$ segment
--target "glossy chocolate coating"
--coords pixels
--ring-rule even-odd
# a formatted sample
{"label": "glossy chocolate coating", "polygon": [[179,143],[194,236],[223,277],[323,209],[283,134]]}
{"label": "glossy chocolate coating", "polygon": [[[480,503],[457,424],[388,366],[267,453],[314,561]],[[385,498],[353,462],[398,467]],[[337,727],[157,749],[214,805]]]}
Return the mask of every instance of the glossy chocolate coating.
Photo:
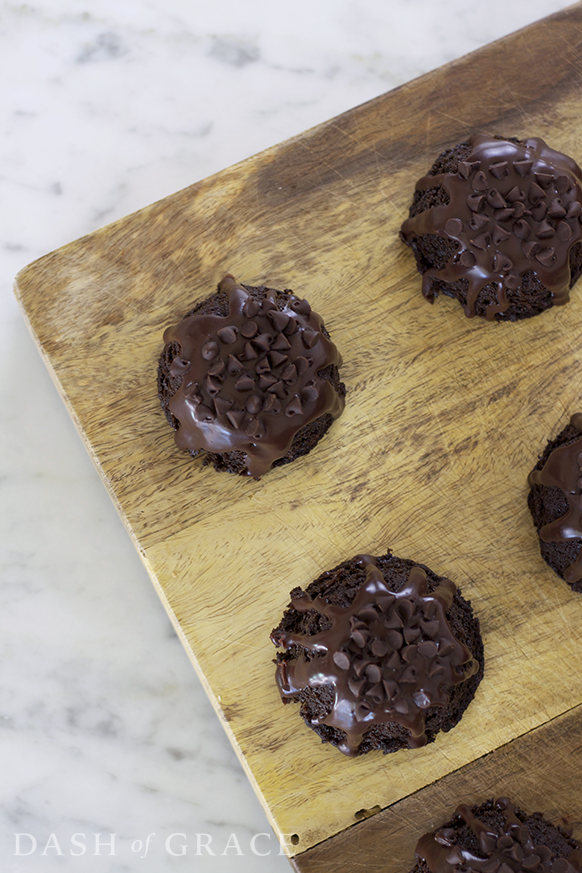
{"label": "glossy chocolate coating", "polygon": [[332,605],[321,597],[311,598],[307,595],[292,600],[292,607],[299,612],[315,610],[331,621],[331,628],[312,635],[277,630],[270,636],[275,645],[285,647],[300,646],[311,655],[278,662],[276,677],[282,699],[288,699],[307,686],[332,685],[335,692],[334,708],[316,722],[344,731],[346,740],[338,747],[345,755],[356,756],[363,736],[372,725],[397,722],[409,732],[408,747],[420,747],[426,743],[425,714],[429,707],[448,705],[450,688],[476,674],[480,666],[466,646],[456,639],[449,626],[445,612],[451,605],[457,587],[446,578],[430,593],[428,589],[426,572],[416,565],[412,568],[406,585],[397,592],[390,590],[372,557],[363,554],[356,559],[366,570],[366,579],[349,607]]}
{"label": "glossy chocolate coating", "polygon": [[521,144],[480,134],[468,139],[472,150],[466,160],[459,163],[458,172],[424,176],[416,183],[417,192],[442,187],[450,202],[435,205],[406,220],[402,226],[402,238],[409,244],[418,236],[434,234],[457,243],[456,251],[441,268],[433,267],[423,273],[422,295],[432,302],[434,298],[433,279],[453,283],[461,279],[469,280],[465,315],[474,317],[477,298],[482,289],[492,283],[497,287],[497,303],[492,302],[487,306],[486,317],[491,320],[508,309],[511,293],[520,286],[525,273],[532,271],[550,292],[555,305],[568,303],[571,278],[569,257],[571,247],[582,238],[580,219],[582,212],[582,171],[572,159],[552,149],[541,138],[530,138]]}
{"label": "glossy chocolate coating", "polygon": [[[539,537],[544,542],[560,542],[582,537],[582,437],[569,445],[560,446],[552,451],[541,470],[535,470],[530,473],[528,481],[530,486],[539,485],[551,488],[557,487],[561,489],[568,503],[568,510],[566,514],[541,527],[539,531]],[[582,579],[582,547],[575,562],[564,570],[564,579],[571,584]],[[578,430],[582,430],[582,412],[572,415],[570,424]]]}
{"label": "glossy chocolate coating", "polygon": [[516,814],[516,807],[506,798],[500,798],[496,803],[496,808],[502,813],[505,821],[502,833],[497,832],[476,817],[467,805],[460,805],[454,815],[460,816],[472,831],[479,845],[478,854],[457,844],[457,835],[454,828],[441,828],[422,837],[416,847],[416,856],[425,862],[432,873],[579,873],[582,866],[582,854],[576,849],[572,849],[567,858],[561,857],[557,858],[547,846],[536,844],[528,829]]}
{"label": "glossy chocolate coating", "polygon": [[181,449],[219,453],[239,450],[246,453],[248,475],[257,478],[269,470],[273,463],[287,454],[297,432],[305,425],[328,413],[335,419],[343,412],[344,400],[319,372],[331,365],[340,366],[342,361],[336,347],[322,331],[322,321],[306,301],[291,295],[282,310],[271,296],[258,303],[229,273],[218,286],[229,298],[229,315],[194,314],[164,332],[165,344],[179,343],[180,355],[171,362],[171,376],[182,376],[179,388],[169,401],[169,409],[179,425],[174,439]]}

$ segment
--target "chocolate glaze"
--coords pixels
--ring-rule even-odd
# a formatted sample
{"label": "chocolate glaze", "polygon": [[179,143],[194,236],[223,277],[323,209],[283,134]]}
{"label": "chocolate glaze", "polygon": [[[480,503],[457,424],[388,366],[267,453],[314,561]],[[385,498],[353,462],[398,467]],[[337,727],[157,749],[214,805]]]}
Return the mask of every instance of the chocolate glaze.
{"label": "chocolate glaze", "polygon": [[342,360],[335,346],[322,331],[322,321],[306,301],[292,295],[282,310],[271,295],[259,303],[228,273],[217,288],[229,295],[229,315],[192,315],[164,332],[164,342],[180,344],[180,355],[172,362],[171,375],[182,375],[181,384],[169,402],[169,409],[179,424],[175,439],[177,447],[191,451],[226,452],[237,450],[246,452],[248,475],[258,478],[270,469],[274,461],[286,455],[297,431],[327,412],[337,419],[344,407],[344,400],[318,372],[330,365],[341,366]]}
{"label": "chocolate glaze", "polygon": [[301,612],[315,610],[331,621],[331,628],[312,635],[300,634],[277,629],[270,637],[276,646],[301,646],[308,654],[289,661],[283,660],[277,665],[276,677],[282,699],[287,700],[307,686],[332,685],[336,691],[333,710],[314,723],[327,725],[345,732],[346,739],[338,748],[348,756],[356,756],[363,736],[372,725],[396,722],[409,730],[409,748],[420,747],[426,743],[425,714],[428,707],[448,705],[450,689],[476,673],[480,667],[467,648],[453,635],[445,614],[452,602],[456,586],[446,578],[429,594],[426,573],[418,565],[412,568],[406,585],[398,592],[390,591],[372,557],[363,554],[356,559],[366,570],[366,580],[349,607],[332,605],[319,596],[313,599],[307,595],[292,600],[293,608]]}
{"label": "chocolate glaze", "polygon": [[[556,487],[561,489],[568,502],[568,510],[566,514],[541,527],[538,533],[543,542],[561,542],[576,538],[582,538],[582,437],[569,445],[560,446],[552,451],[541,470],[535,470],[530,473],[528,480],[529,486],[540,485],[551,488]],[[571,584],[582,579],[582,548],[574,563],[564,570],[564,579]],[[571,417],[570,425],[582,431],[582,413],[576,413]]]}
{"label": "chocolate glaze", "polygon": [[416,856],[425,861],[432,873],[579,873],[582,868],[582,854],[574,848],[567,858],[557,858],[547,846],[536,845],[527,827],[516,814],[516,807],[506,798],[500,798],[496,803],[497,809],[503,812],[505,824],[500,834],[474,816],[470,808],[463,804],[457,808],[455,815],[460,816],[471,829],[479,844],[479,854],[457,845],[457,835],[455,829],[446,827],[422,836],[416,848]]}
{"label": "chocolate glaze", "polygon": [[401,234],[407,245],[423,234],[434,234],[457,243],[457,250],[442,268],[433,267],[423,273],[422,294],[432,303],[434,299],[433,279],[452,283],[465,278],[469,283],[465,312],[468,317],[474,317],[476,300],[481,290],[491,283],[497,286],[497,303],[489,303],[485,314],[488,321],[508,309],[511,292],[519,287],[526,272],[533,271],[551,294],[555,305],[568,303],[571,278],[569,260],[570,248],[582,238],[580,223],[582,216],[582,171],[572,159],[552,149],[540,138],[532,138],[520,143],[479,134],[468,139],[472,149],[466,160],[459,163],[458,172],[424,176],[416,183],[417,192],[439,187],[446,192],[450,202],[436,205],[403,222]]}

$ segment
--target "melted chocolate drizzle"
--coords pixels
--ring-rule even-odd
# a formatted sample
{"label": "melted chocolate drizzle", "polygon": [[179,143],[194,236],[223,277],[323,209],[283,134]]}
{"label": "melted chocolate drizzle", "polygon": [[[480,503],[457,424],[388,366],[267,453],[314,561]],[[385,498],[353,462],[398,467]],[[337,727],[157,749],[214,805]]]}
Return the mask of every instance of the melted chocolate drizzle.
{"label": "melted chocolate drizzle", "polygon": [[226,452],[237,450],[246,452],[248,475],[257,478],[269,470],[274,461],[286,455],[298,430],[328,412],[335,419],[343,412],[344,400],[318,372],[329,365],[341,366],[342,360],[335,346],[322,332],[322,321],[306,301],[292,295],[282,310],[271,295],[261,302],[256,300],[228,273],[217,287],[229,295],[229,315],[192,315],[164,332],[164,342],[180,344],[180,355],[172,362],[170,374],[182,376],[181,384],[169,403],[169,409],[180,425],[174,438],[178,447],[190,451]]}
{"label": "melted chocolate drizzle", "polygon": [[[582,537],[582,437],[569,445],[560,446],[552,451],[541,470],[535,470],[529,475],[528,482],[530,486],[537,485],[561,488],[568,502],[568,510],[566,514],[541,527],[539,531],[539,537],[544,542],[561,542]],[[571,584],[582,579],[582,548],[574,563],[564,570],[564,579]],[[582,413],[575,413],[569,423],[578,430],[582,430]]]}
{"label": "melted chocolate drizzle", "polygon": [[497,286],[497,303],[488,303],[486,317],[489,321],[509,307],[508,295],[520,286],[524,273],[531,270],[551,293],[555,306],[568,303],[571,277],[569,262],[570,249],[582,236],[580,221],[582,217],[582,171],[572,159],[550,148],[539,138],[528,139],[522,144],[477,134],[469,139],[472,151],[466,160],[459,162],[457,174],[426,175],[416,183],[417,192],[441,186],[449,197],[449,203],[436,205],[405,221],[402,226],[402,235],[406,242],[425,234],[434,234],[458,242],[458,250],[442,268],[430,268],[423,274],[422,293],[432,303],[434,299],[433,279],[452,283],[464,278],[469,282],[465,312],[468,317],[474,317],[477,298],[482,289],[491,283]]}
{"label": "melted chocolate drizzle", "polygon": [[506,798],[500,798],[496,803],[496,808],[504,814],[505,822],[501,835],[476,818],[467,805],[460,805],[454,814],[460,816],[471,829],[479,841],[480,851],[479,856],[455,843],[458,836],[454,828],[442,828],[421,838],[416,848],[416,856],[425,861],[432,873],[580,873],[582,866],[582,854],[574,848],[567,858],[557,858],[547,846],[536,845],[528,829],[517,816],[515,806]]}
{"label": "melted chocolate drizzle", "polygon": [[356,756],[363,736],[372,725],[397,722],[410,732],[409,747],[416,748],[426,744],[425,720],[428,707],[448,705],[450,689],[475,674],[480,667],[468,648],[455,638],[444,613],[451,606],[456,586],[446,578],[429,594],[426,572],[418,566],[412,568],[407,584],[398,592],[390,591],[372,557],[363,554],[356,559],[366,568],[366,579],[349,607],[332,605],[319,596],[313,599],[306,595],[292,600],[292,607],[301,612],[316,610],[332,622],[331,628],[312,635],[276,630],[270,637],[276,646],[300,646],[312,655],[307,659],[303,653],[297,659],[280,661],[275,675],[283,701],[309,686],[334,685],[335,701],[332,711],[311,723],[328,725],[345,732],[346,739],[338,748],[348,756]]}

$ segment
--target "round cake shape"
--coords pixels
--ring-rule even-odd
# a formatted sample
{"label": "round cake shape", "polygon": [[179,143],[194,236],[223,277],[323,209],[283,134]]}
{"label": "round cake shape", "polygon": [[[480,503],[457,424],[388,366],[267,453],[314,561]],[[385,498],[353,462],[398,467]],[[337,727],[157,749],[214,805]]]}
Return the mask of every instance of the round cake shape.
{"label": "round cake shape", "polygon": [[582,272],[582,171],[572,159],[552,149],[540,138],[521,140],[479,134],[441,154],[427,175],[418,180],[409,218],[402,224],[401,239],[414,250],[419,272],[423,274],[422,293],[431,303],[440,292],[461,302],[468,317],[479,315],[491,320],[518,320],[536,315],[552,306],[568,303],[570,289]]}
{"label": "round cake shape", "polygon": [[283,702],[298,701],[306,724],[348,756],[360,755],[377,748],[387,753],[403,748],[416,748],[433,741],[439,730],[448,731],[459,721],[470,702],[483,675],[483,650],[478,621],[451,581],[410,560],[400,559],[389,553],[379,557],[360,555],[321,575],[304,590],[293,589],[291,605],[270,637],[275,645],[286,649],[277,656],[276,679]]}
{"label": "round cake shape", "polygon": [[452,819],[419,840],[415,852],[417,861],[410,873],[579,873],[582,868],[582,846],[565,831],[545,819],[541,813],[526,814],[505,797],[468,808],[466,804],[458,806]]}
{"label": "round cake shape", "polygon": [[582,593],[582,413],[575,413],[569,423],[554,440],[548,442],[540,459],[528,477],[529,488],[528,505],[539,537],[541,554],[548,565],[578,593]]}
{"label": "round cake shape", "polygon": [[175,444],[195,456],[206,453],[205,463],[212,463],[216,469],[259,478],[273,466],[289,462],[311,450],[344,409],[345,386],[339,379],[340,356],[321,320],[306,300],[297,297],[291,292],[238,284],[230,273],[219,284],[215,295],[197,306],[177,325],[164,332],[165,347],[160,359],[158,373],[158,394],[167,418],[176,431]]}

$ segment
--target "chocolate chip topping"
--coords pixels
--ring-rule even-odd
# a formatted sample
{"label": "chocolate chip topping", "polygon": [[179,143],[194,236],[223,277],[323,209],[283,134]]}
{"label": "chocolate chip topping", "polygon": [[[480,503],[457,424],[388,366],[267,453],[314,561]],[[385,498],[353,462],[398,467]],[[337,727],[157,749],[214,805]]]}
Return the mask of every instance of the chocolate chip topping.
{"label": "chocolate chip topping", "polygon": [[305,651],[296,659],[279,661],[276,676],[282,699],[287,700],[307,686],[332,685],[336,694],[332,710],[311,723],[327,725],[345,732],[345,740],[338,748],[349,757],[357,755],[363,735],[373,725],[396,722],[409,731],[408,745],[412,749],[426,744],[425,719],[428,707],[447,707],[452,687],[476,674],[480,666],[467,647],[454,637],[445,613],[451,606],[456,586],[446,578],[430,593],[425,571],[417,565],[411,568],[407,584],[398,592],[390,591],[372,557],[363,554],[355,560],[366,569],[366,581],[359,589],[350,606],[332,605],[319,596],[312,599],[308,594],[292,600],[292,607],[299,612],[315,610],[331,622],[330,628],[311,635],[278,629],[271,634],[272,643],[282,647],[299,646]]}
{"label": "chocolate chip topping", "polygon": [[[561,489],[568,503],[568,509],[566,514],[541,527],[538,533],[543,542],[562,542],[582,537],[582,437],[572,443],[555,448],[550,454],[541,470],[533,470],[528,479],[530,487],[536,485]],[[582,580],[582,548],[574,563],[564,570],[564,578],[569,584]],[[571,418],[570,425],[582,431],[582,413],[576,413]]]}
{"label": "chocolate chip topping", "polygon": [[219,290],[229,294],[229,312],[227,316],[207,314],[190,316],[164,332],[165,344],[177,343],[181,350],[172,364],[171,375],[182,376],[181,384],[169,402],[169,409],[178,423],[175,440],[178,447],[192,451],[227,452],[238,450],[246,452],[248,475],[258,478],[270,469],[273,463],[287,454],[297,432],[305,425],[328,413],[335,419],[343,412],[344,400],[319,372],[331,365],[340,366],[342,362],[336,347],[322,330],[322,322],[306,300],[291,296],[282,310],[271,296],[259,303],[229,274],[219,283]]}
{"label": "chocolate chip topping", "polygon": [[557,857],[553,851],[545,845],[537,845],[535,837],[517,815],[516,807],[506,798],[500,798],[495,804],[496,809],[503,814],[504,824],[501,833],[477,818],[466,804],[457,808],[455,815],[461,817],[474,834],[479,847],[478,854],[457,844],[457,831],[453,828],[442,828],[421,838],[416,847],[416,856],[425,862],[432,873],[579,873],[582,868],[582,853],[577,849],[571,849],[567,858]]}
{"label": "chocolate chip topping", "polygon": [[430,302],[434,300],[433,279],[452,283],[465,278],[469,283],[465,312],[468,317],[474,316],[476,300],[481,290],[493,282],[497,287],[497,302],[488,303],[486,314],[488,320],[507,310],[509,303],[507,292],[517,289],[525,272],[533,271],[544,286],[549,290],[556,305],[568,303],[571,278],[569,260],[570,248],[581,239],[580,215],[582,211],[582,172],[574,161],[549,147],[539,138],[528,139],[523,144],[478,134],[470,138],[471,151],[466,161],[459,162],[458,172],[424,176],[417,182],[416,191],[425,191],[439,185],[448,195],[448,203],[440,202],[406,220],[402,226],[402,237],[407,243],[424,234],[434,234],[457,242],[457,249],[441,268],[432,267],[423,274],[423,294]]}

